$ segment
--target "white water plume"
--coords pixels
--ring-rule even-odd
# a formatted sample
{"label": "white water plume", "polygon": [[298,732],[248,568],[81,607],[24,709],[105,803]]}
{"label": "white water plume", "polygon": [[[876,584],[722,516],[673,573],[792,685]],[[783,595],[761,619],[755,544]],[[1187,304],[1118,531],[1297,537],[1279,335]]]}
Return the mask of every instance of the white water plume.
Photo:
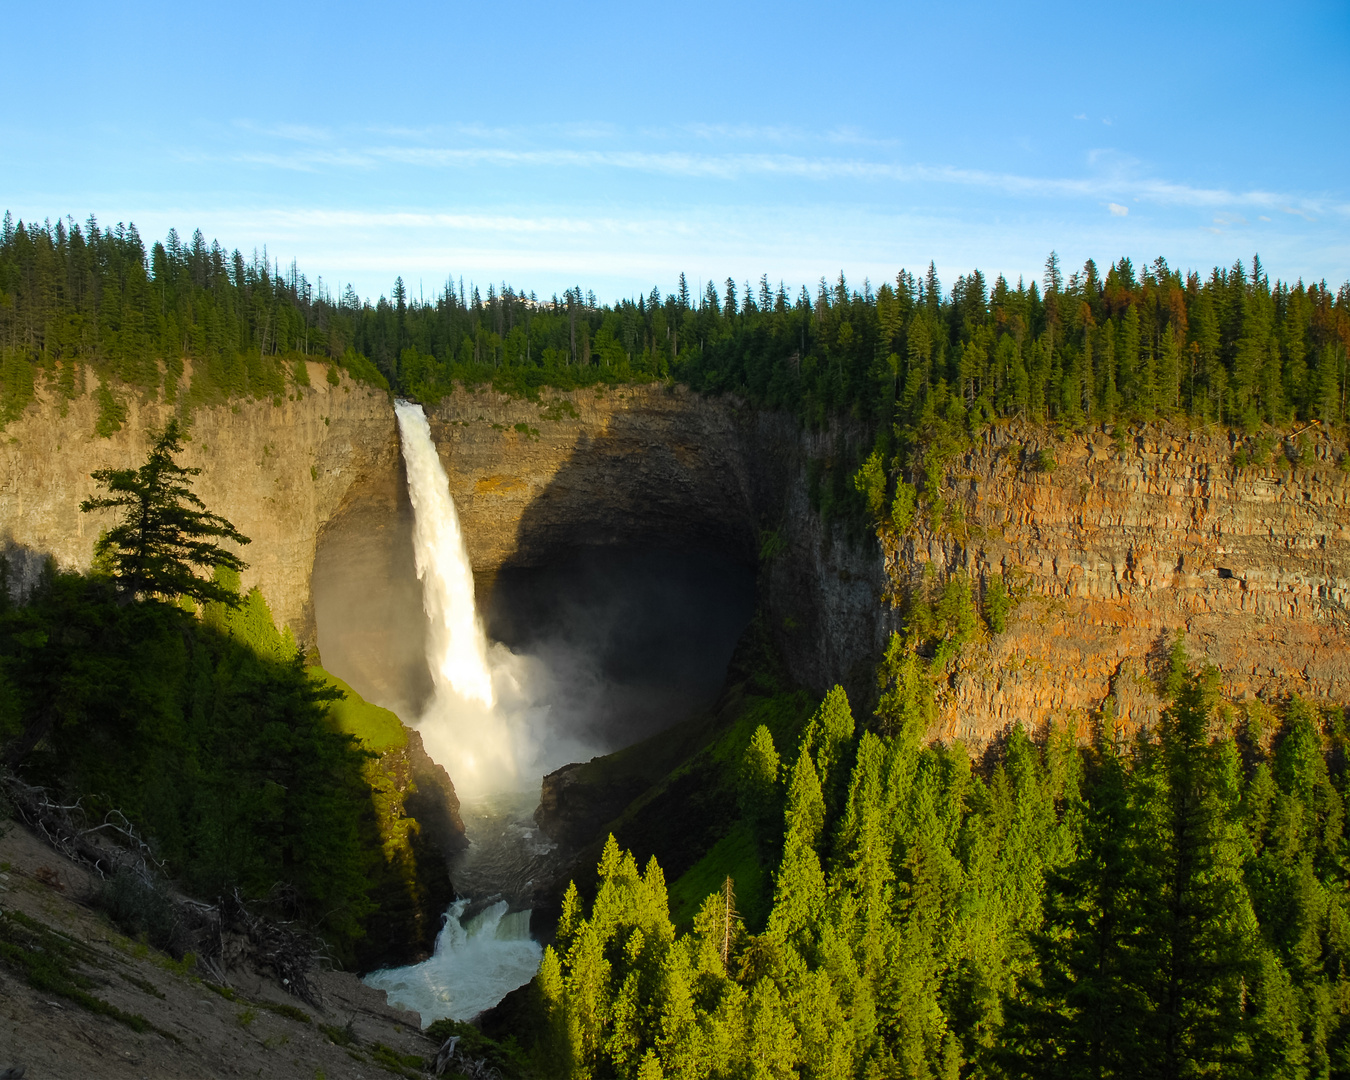
{"label": "white water plume", "polygon": [[601,685],[588,664],[580,657],[557,658],[515,654],[500,643],[488,643],[475,603],[472,571],[449,484],[421,405],[400,401],[395,405],[414,516],[413,536],[416,572],[423,586],[423,604],[428,621],[427,658],[435,692],[417,724],[430,757],[445,767],[461,795],[515,790],[536,783],[542,773],[565,762],[585,759],[597,750],[559,729],[560,717],[591,713]]}
{"label": "white water plume", "polygon": [[416,573],[423,583],[424,607],[431,626],[429,660],[437,685],[446,684],[459,698],[491,708],[495,702],[487,659],[486,639],[475,609],[472,573],[447,477],[432,440],[428,423],[421,406],[399,401],[395,406],[408,478],[409,492],[414,511],[414,542]]}
{"label": "white water plume", "polygon": [[519,757],[508,718],[498,715],[501,696],[493,683],[506,682],[507,697],[519,697],[519,683],[511,669],[509,650],[500,649],[495,671],[489,661],[489,647],[475,605],[472,572],[449,484],[420,405],[399,401],[395,407],[414,515],[413,539],[416,571],[423,588],[423,605],[428,620],[427,657],[435,692],[418,725],[432,757],[446,768],[460,790],[479,791],[511,788],[518,782]]}

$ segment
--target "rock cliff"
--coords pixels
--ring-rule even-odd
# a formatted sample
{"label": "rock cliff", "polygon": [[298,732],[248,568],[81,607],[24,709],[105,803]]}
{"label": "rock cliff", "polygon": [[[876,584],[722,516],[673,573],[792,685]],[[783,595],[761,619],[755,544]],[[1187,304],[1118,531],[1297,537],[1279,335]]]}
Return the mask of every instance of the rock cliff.
{"label": "rock cliff", "polygon": [[[926,563],[965,570],[981,580],[1003,571],[1024,597],[1004,633],[967,649],[943,703],[943,734],[983,742],[1016,721],[1040,725],[1054,718],[1087,717],[1114,694],[1122,724],[1151,723],[1159,709],[1151,678],[1177,630],[1185,630],[1191,656],[1217,666],[1228,698],[1279,697],[1290,693],[1345,702],[1350,696],[1350,657],[1346,603],[1350,588],[1350,477],[1335,465],[1341,446],[1317,437],[1299,466],[1278,452],[1266,466],[1234,468],[1236,441],[1225,431],[1139,427],[1117,439],[1100,432],[1052,439],[1045,430],[1007,426],[990,430],[973,449],[948,463],[947,488],[964,521],[936,531],[929,526],[882,544],[889,574],[897,585],[916,583]],[[1055,461],[1051,472],[1035,466],[1042,449]]]}
{"label": "rock cliff", "polygon": [[[807,499],[807,461],[832,454],[835,434],[803,432],[793,418],[746,408],[734,399],[702,397],[682,387],[653,385],[549,395],[537,403],[489,393],[455,393],[429,411],[433,434],[450,481],[480,587],[503,565],[538,565],[568,547],[613,544],[715,549],[751,564],[761,562],[760,591],[798,676],[809,685],[825,689],[840,679],[865,692],[871,681],[886,574],[876,544],[850,545],[822,523]],[[760,561],[765,538],[774,534],[777,553]]]}
{"label": "rock cliff", "polygon": [[[242,584],[261,588],[279,622],[290,626],[302,644],[315,640],[310,581],[318,535],[352,488],[367,476],[396,470],[399,458],[396,429],[387,395],[341,375],[337,386],[327,383],[325,365],[310,363],[309,386],[293,386],[281,403],[247,400],[195,410],[181,464],[204,469],[194,488],[210,509],[227,517],[253,542],[241,553],[249,565]],[[164,424],[172,410],[164,402],[131,399],[123,428],[107,439],[94,435],[98,408],[92,393],[63,404],[40,391],[37,401],[0,435],[0,537],[21,577],[31,577],[49,555],[65,568],[86,569],[91,563],[93,542],[112,517],[79,513],[78,504],[96,490],[89,473],[102,468],[136,468],[146,459],[146,429]]]}
{"label": "rock cliff", "polygon": [[[830,457],[848,432],[804,432],[793,420],[676,387],[652,385],[544,394],[539,402],[462,389],[426,410],[459,511],[481,591],[503,566],[542,565],[572,547],[620,544],[717,550],[759,567],[760,597],[795,675],[819,691],[840,680],[863,705],[873,695],[872,666],[898,619],[893,600],[931,564],[986,579],[998,570],[1023,591],[1006,633],[968,647],[943,700],[942,734],[984,741],[1018,719],[1033,723],[1098,709],[1110,693],[1131,722],[1147,722],[1158,710],[1146,675],[1165,638],[1185,628],[1192,651],[1220,667],[1229,696],[1301,693],[1325,699],[1350,696],[1345,607],[1350,578],[1350,478],[1333,464],[1339,447],[1315,437],[1308,466],[1233,468],[1231,437],[1219,431],[1141,428],[1120,439],[1098,432],[1054,438],[1042,428],[993,427],[946,467],[948,513],[940,529],[926,522],[902,537],[852,539],[823,523],[806,498],[809,462]],[[306,643],[316,638],[311,579],[316,546],[345,539],[353,565],[371,565],[370,538],[385,534],[406,547],[407,503],[392,410],[385,395],[347,381],[331,387],[313,364],[310,388],[298,388],[284,403],[245,403],[197,410],[185,463],[203,467],[200,495],[253,538],[245,584],[260,584],[277,614]],[[135,465],[144,455],[144,428],[163,419],[164,406],[136,404],[124,429],[108,440],[93,437],[95,405],[86,397],[61,410],[45,399],[6,429],[0,449],[0,532],[19,555],[54,555],[63,565],[87,566],[99,523],[77,512],[94,468]],[[388,572],[400,597],[416,589],[407,566]],[[420,645],[404,642],[399,662],[414,665]],[[1037,471],[1037,453],[1052,450],[1054,471]]]}
{"label": "rock cliff", "polygon": [[428,411],[433,435],[450,481],[476,574],[490,574],[504,565],[545,564],[558,550],[591,545],[623,544],[711,548],[753,561],[756,549],[754,462],[747,457],[734,410],[727,402],[702,398],[682,387],[640,386],[550,395],[538,403],[497,394],[457,392]]}
{"label": "rock cliff", "polygon": [[[1299,694],[1324,699],[1350,698],[1346,600],[1350,582],[1350,477],[1335,466],[1340,446],[1314,432],[1304,464],[1293,465],[1278,452],[1267,465],[1237,469],[1232,463],[1237,443],[1226,431],[1140,426],[1121,436],[1100,431],[1056,436],[1042,428],[999,425],[947,464],[945,522],[936,529],[928,519],[903,537],[848,539],[842,527],[825,525],[807,501],[807,463],[833,455],[846,433],[802,431],[794,421],[672,388],[634,387],[600,394],[584,391],[531,402],[485,393],[453,395],[432,410],[432,426],[462,518],[476,572],[543,561],[561,547],[619,542],[714,547],[760,562],[760,596],[795,674],[818,691],[840,680],[865,709],[873,698],[872,667],[899,619],[898,600],[928,567],[968,572],[981,582],[1003,572],[1019,599],[1006,632],[969,645],[942,699],[941,735],[983,744],[1017,721],[1034,725],[1096,713],[1111,694],[1123,724],[1151,723],[1159,708],[1152,676],[1177,630],[1187,632],[1190,654],[1218,666],[1229,698]],[[1042,448],[1055,460],[1053,470],[1038,464]]]}

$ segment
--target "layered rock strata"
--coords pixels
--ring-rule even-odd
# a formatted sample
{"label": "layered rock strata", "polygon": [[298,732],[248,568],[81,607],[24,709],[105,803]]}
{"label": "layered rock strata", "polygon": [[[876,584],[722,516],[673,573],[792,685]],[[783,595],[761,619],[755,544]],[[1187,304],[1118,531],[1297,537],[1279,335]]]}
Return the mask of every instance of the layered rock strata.
{"label": "layered rock strata", "polygon": [[[1235,438],[1217,430],[1139,428],[1118,440],[1101,432],[1053,440],[1044,429],[1005,426],[989,430],[974,448],[947,464],[948,511],[942,528],[922,527],[903,537],[886,536],[882,545],[889,575],[901,588],[919,585],[925,566],[963,570],[982,582],[1001,572],[1021,599],[1006,632],[967,647],[943,703],[942,735],[983,742],[1016,722],[1040,726],[1057,718],[1090,717],[1113,695],[1118,718],[1126,726],[1151,723],[1157,716],[1156,677],[1177,631],[1186,632],[1189,655],[1217,666],[1228,698],[1300,696],[1343,702],[1350,698],[1350,657],[1346,603],[1350,593],[1350,477],[1335,464],[1342,448],[1325,437],[1315,439],[1302,466],[1279,454],[1262,467],[1234,467]],[[1037,464],[1047,450],[1055,468]]]}
{"label": "layered rock strata", "polygon": [[[714,549],[760,565],[760,597],[795,675],[817,691],[842,681],[863,709],[875,694],[872,667],[898,621],[897,596],[921,581],[925,566],[968,572],[981,582],[1000,571],[1023,597],[1004,634],[968,646],[943,698],[942,735],[986,741],[1015,721],[1042,725],[1054,717],[1092,714],[1110,694],[1129,722],[1148,722],[1158,711],[1149,670],[1175,631],[1185,629],[1192,651],[1220,667],[1229,696],[1303,694],[1328,700],[1350,696],[1345,607],[1350,571],[1350,479],[1334,466],[1340,447],[1313,432],[1308,467],[1233,469],[1233,441],[1221,431],[1146,428],[1119,439],[1100,432],[1053,438],[1043,428],[993,427],[946,467],[943,523],[926,520],[904,536],[854,537],[823,523],[807,498],[809,463],[833,458],[859,431],[803,431],[793,419],[673,387],[654,385],[544,394],[538,401],[460,390],[427,409],[482,590],[503,565],[544,565],[566,548],[615,544]],[[316,545],[389,519],[388,536],[403,537],[407,507],[392,409],[386,395],[347,382],[332,388],[311,364],[311,384],[281,403],[242,403],[197,410],[184,463],[203,467],[198,493],[253,538],[245,584],[260,584],[274,610],[307,644],[315,639],[311,579]],[[77,512],[95,468],[134,466],[145,456],[144,429],[168,415],[162,404],[134,404],[127,425],[110,440],[93,437],[96,408],[88,397],[60,409],[42,400],[6,429],[0,448],[0,529],[14,554],[86,567],[101,523]],[[1057,467],[1038,471],[1039,450],[1050,449]]]}

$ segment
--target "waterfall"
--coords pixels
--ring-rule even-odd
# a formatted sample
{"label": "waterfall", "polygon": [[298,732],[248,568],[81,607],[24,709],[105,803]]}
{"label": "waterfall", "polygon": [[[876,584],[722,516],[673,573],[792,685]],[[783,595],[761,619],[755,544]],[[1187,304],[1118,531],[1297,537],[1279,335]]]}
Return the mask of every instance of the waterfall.
{"label": "waterfall", "polygon": [[529,743],[511,708],[501,709],[502,697],[519,698],[519,662],[503,646],[489,647],[475,604],[473,576],[448,479],[433,442],[422,406],[400,400],[395,406],[414,517],[413,537],[416,572],[423,585],[423,603],[428,622],[427,657],[435,694],[417,726],[433,759],[445,767],[459,790],[472,793],[510,789],[520,782],[521,753]]}
{"label": "waterfall", "polygon": [[562,699],[584,712],[590,697],[566,686],[587,685],[575,675],[561,683],[537,657],[514,654],[502,644],[488,642],[476,607],[472,571],[449,483],[421,406],[399,400],[395,408],[414,516],[413,538],[416,573],[421,582],[427,625],[427,659],[435,693],[416,724],[429,755],[447,770],[462,798],[472,846],[456,861],[455,877],[489,905],[466,919],[472,901],[463,895],[449,910],[433,956],[420,964],[371,972],[364,981],[385,992],[390,1003],[420,1012],[424,1027],[441,1016],[468,1019],[535,975],[543,948],[529,936],[529,910],[510,910],[529,893],[542,855],[554,846],[539,835],[530,813],[534,800],[520,792],[555,762],[584,758],[582,744],[553,734],[554,705]]}
{"label": "waterfall", "polygon": [[475,607],[472,572],[447,477],[431,437],[428,422],[420,405],[398,402],[395,409],[401,437],[410,496],[414,512],[414,542],[416,573],[423,583],[424,606],[430,625],[429,663],[437,687],[447,686],[455,695],[490,708],[495,704],[487,658],[487,643]]}
{"label": "waterfall", "polygon": [[548,653],[518,655],[500,643],[489,643],[476,608],[472,572],[454,501],[422,406],[399,400],[395,408],[414,516],[413,536],[416,574],[422,583],[427,629],[427,659],[435,693],[416,724],[429,755],[446,769],[460,794],[473,796],[518,790],[537,783],[539,776],[569,761],[585,760],[599,750],[579,731],[579,719],[593,714],[600,687],[598,675],[585,659],[555,645]]}

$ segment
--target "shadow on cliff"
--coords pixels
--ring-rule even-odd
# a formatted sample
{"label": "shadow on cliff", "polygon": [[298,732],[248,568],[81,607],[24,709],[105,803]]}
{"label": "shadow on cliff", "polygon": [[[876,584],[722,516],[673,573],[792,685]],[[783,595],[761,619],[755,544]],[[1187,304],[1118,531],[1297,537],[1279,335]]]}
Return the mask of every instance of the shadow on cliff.
{"label": "shadow on cliff", "polygon": [[582,432],[570,457],[520,517],[513,554],[493,578],[482,606],[490,637],[543,661],[553,686],[552,734],[601,754],[634,743],[709,706],[720,691],[735,643],[755,610],[758,524],[753,509],[752,482],[736,434],[721,426],[711,431],[691,409],[686,427],[666,417],[655,429],[650,411],[615,412],[602,433]]}
{"label": "shadow on cliff", "polygon": [[55,555],[15,541],[10,533],[0,534],[0,584],[7,588],[10,600],[17,603],[29,595],[44,573],[56,570]]}
{"label": "shadow on cliff", "polygon": [[405,465],[400,453],[395,470],[370,475],[355,484],[318,538],[311,580],[317,644],[324,667],[352,686],[363,698],[410,721],[419,716],[434,691],[426,659],[426,618],[423,611],[422,588],[416,574],[413,547],[413,511],[408,494]]}
{"label": "shadow on cliff", "polygon": [[559,551],[590,546],[619,545],[714,552],[753,566],[758,549],[751,479],[738,445],[715,446],[692,425],[672,440],[656,442],[642,416],[617,412],[600,436],[583,431],[569,460],[521,516],[514,553],[507,565],[536,565],[550,563]]}

